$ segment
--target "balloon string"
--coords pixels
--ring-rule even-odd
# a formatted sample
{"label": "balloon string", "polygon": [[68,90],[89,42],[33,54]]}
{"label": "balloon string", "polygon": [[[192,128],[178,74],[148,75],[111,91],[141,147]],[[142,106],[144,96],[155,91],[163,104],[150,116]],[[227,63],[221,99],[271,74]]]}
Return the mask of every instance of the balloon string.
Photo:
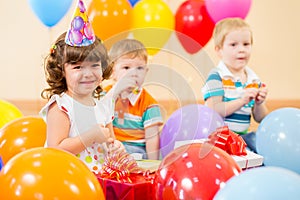
{"label": "balloon string", "polygon": [[53,43],[53,32],[51,27],[48,28],[49,36],[49,47],[51,47]]}

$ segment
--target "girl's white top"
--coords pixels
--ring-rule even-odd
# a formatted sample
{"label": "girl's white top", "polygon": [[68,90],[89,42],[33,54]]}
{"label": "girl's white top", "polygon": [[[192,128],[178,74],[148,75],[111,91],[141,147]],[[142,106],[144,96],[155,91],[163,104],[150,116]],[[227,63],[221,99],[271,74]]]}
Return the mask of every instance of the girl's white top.
{"label": "girl's white top", "polygon": [[[56,102],[60,110],[64,112],[68,115],[71,125],[69,133],[69,137],[75,137],[87,131],[96,124],[102,125],[106,125],[112,122],[114,118],[114,100],[110,98],[104,98],[100,100],[95,99],[95,106],[87,106],[82,104],[75,100],[67,94],[63,93],[62,95],[53,95],[49,101],[41,110],[39,114],[45,121],[47,124],[47,115],[49,107],[52,103]],[[91,171],[97,174],[101,171],[101,165],[104,161],[103,149],[101,144],[96,143],[89,147],[88,147],[83,151],[76,155],[78,157],[89,167]],[[47,140],[45,145],[47,147]]]}

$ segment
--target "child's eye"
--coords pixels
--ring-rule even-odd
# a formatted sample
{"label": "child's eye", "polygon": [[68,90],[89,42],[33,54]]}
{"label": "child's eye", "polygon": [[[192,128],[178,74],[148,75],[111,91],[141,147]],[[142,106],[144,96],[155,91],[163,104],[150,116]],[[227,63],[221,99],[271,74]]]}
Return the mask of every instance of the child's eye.
{"label": "child's eye", "polygon": [[236,45],[236,43],[231,43],[230,45],[233,47],[237,46]]}
{"label": "child's eye", "polygon": [[244,46],[249,46],[251,44],[247,42],[248,43],[244,43]]}
{"label": "child's eye", "polygon": [[123,69],[127,70],[131,68],[128,66],[123,66]]}
{"label": "child's eye", "polygon": [[98,64],[93,64],[92,67],[95,68],[96,68],[101,66]]}
{"label": "child's eye", "polygon": [[81,66],[75,66],[72,68],[77,69],[81,69]]}
{"label": "child's eye", "polygon": [[142,66],[138,66],[138,68],[136,69],[140,70],[144,70],[144,67]]}

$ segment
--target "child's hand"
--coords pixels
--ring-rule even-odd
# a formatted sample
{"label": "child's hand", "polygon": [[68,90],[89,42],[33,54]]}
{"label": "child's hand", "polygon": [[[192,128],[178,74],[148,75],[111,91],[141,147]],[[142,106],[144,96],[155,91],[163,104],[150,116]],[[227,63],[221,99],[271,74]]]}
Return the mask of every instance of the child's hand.
{"label": "child's hand", "polygon": [[95,127],[97,130],[95,136],[95,142],[97,143],[110,142],[114,140],[110,137],[110,132],[109,128],[104,127],[106,126],[101,125],[97,125],[97,127]]}
{"label": "child's hand", "polygon": [[244,88],[244,93],[242,97],[241,98],[244,102],[244,104],[248,104],[249,102],[257,97],[258,93],[258,89],[256,88],[246,88],[245,90]]}
{"label": "child's hand", "polygon": [[264,85],[263,87],[259,88],[258,93],[255,99],[255,103],[258,105],[262,104],[265,100],[267,96],[268,92],[268,90],[266,86]]}
{"label": "child's hand", "polygon": [[110,132],[109,128],[107,128],[102,125],[94,125],[91,129],[83,134],[80,134],[79,137],[81,141],[85,147],[88,147],[94,144],[95,143],[99,143],[110,142],[114,141],[113,138],[110,137]]}
{"label": "child's hand", "polygon": [[137,86],[137,82],[134,77],[134,73],[137,73],[133,70],[129,70],[124,76],[117,81],[114,87],[114,96],[116,97],[121,95],[125,97],[129,95]]}
{"label": "child's hand", "polygon": [[109,144],[108,145],[108,153],[110,153],[118,151],[125,151],[125,148],[123,144],[118,140],[115,140]]}

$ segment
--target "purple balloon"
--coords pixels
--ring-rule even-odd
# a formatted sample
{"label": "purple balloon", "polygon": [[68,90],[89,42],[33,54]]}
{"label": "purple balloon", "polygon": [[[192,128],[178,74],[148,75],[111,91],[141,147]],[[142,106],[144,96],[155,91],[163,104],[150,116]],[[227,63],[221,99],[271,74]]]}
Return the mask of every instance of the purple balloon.
{"label": "purple balloon", "polygon": [[76,45],[80,45],[82,43],[83,37],[82,33],[79,31],[71,31],[71,33],[69,35],[70,38],[69,38],[72,43],[72,44]]}
{"label": "purple balloon", "polygon": [[72,24],[72,26],[73,30],[77,31],[81,31],[79,30],[83,29],[84,25],[84,20],[81,18],[83,17],[77,16],[73,19]]}
{"label": "purple balloon", "polygon": [[216,112],[212,109],[206,106],[199,104],[192,104],[181,107],[172,114],[164,125],[161,133],[160,140],[160,148],[163,159],[169,152],[173,151],[176,141],[180,141],[198,139],[208,138],[209,135],[219,127],[224,126],[224,121],[222,117]]}

